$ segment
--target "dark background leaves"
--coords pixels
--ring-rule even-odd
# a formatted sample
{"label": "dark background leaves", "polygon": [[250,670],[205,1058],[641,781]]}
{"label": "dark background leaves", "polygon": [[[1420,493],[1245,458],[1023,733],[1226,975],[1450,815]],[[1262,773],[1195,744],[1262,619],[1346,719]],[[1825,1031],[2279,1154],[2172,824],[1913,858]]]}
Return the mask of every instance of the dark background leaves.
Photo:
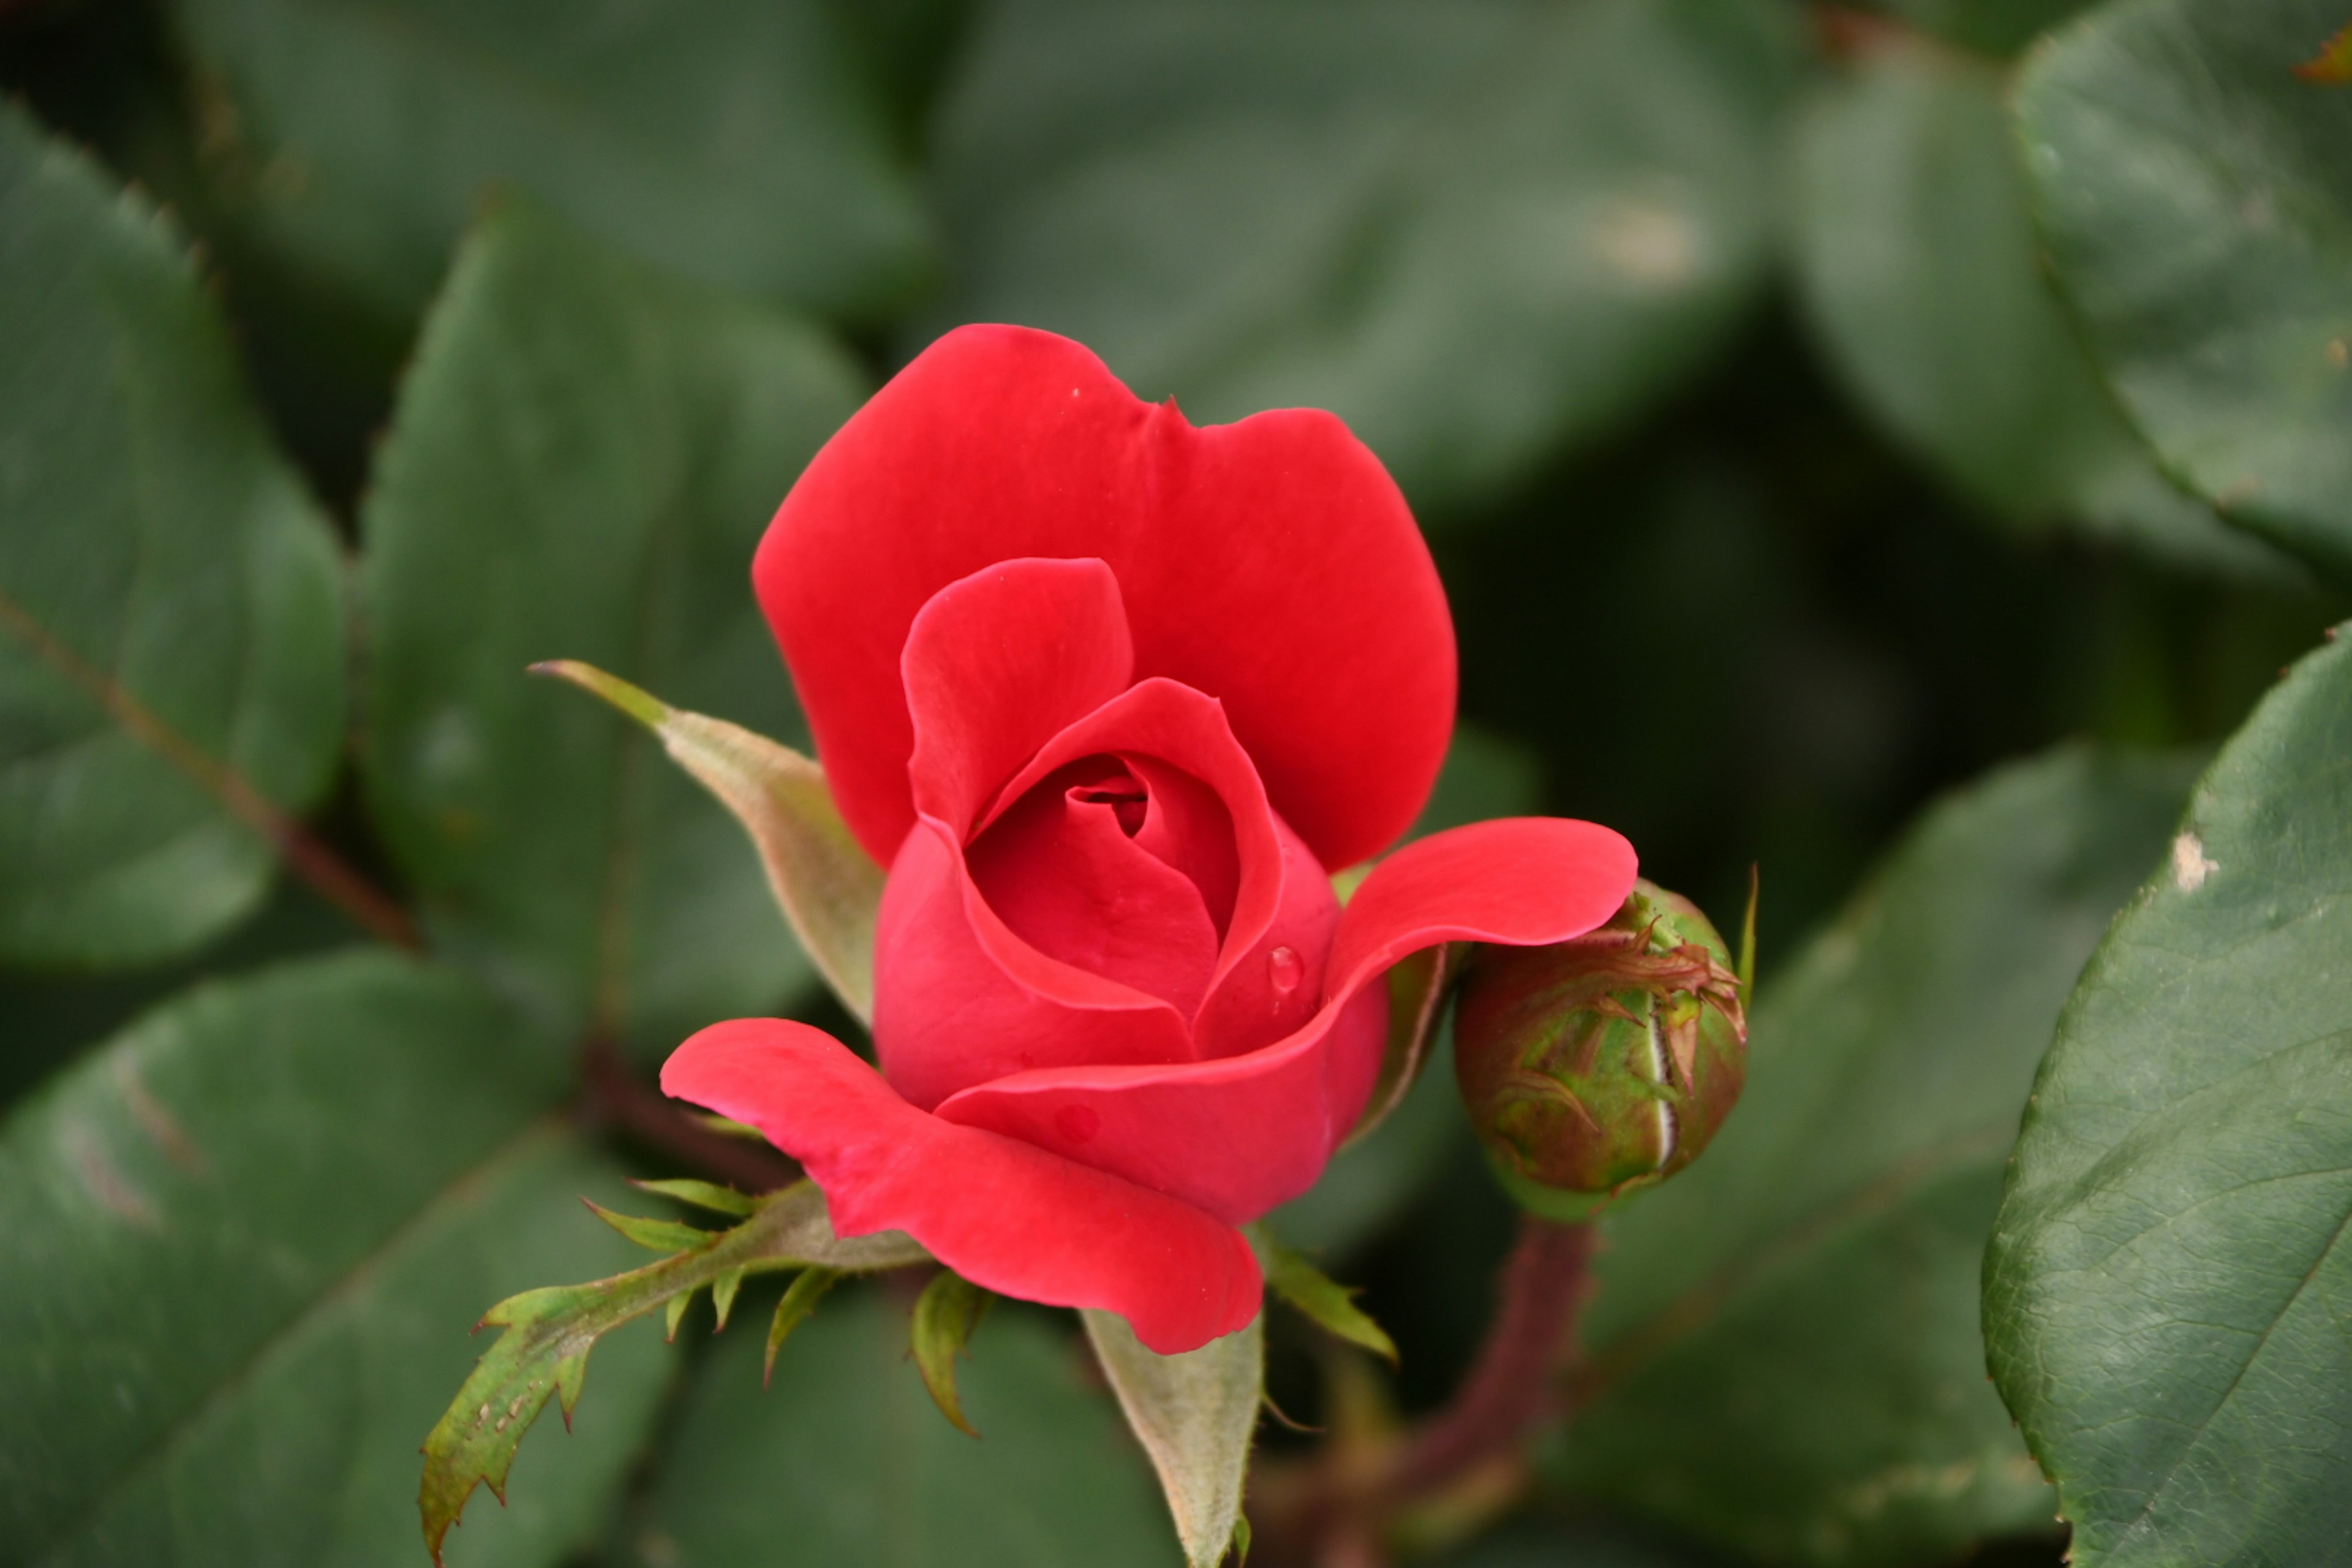
{"label": "dark background leaves", "polygon": [[[2343,337],[2344,95],[2295,98],[2285,71],[2346,19],[2315,0],[2121,0],[2030,56],[2021,158],[2004,110],[2029,45],[2084,6],[2059,0],[1895,0],[1873,9],[1747,0],[1472,0],[1411,5],[801,0],[698,6],[0,0],[0,591],[397,901],[429,956],[339,953],[365,936],[198,778],[142,745],[38,639],[0,630],[0,1319],[21,1354],[0,1407],[1,1561],[413,1562],[414,1445],[473,1354],[462,1329],[500,1293],[612,1268],[610,1241],[570,1199],[677,1162],[600,1131],[572,1063],[590,1037],[650,1060],[700,1021],[814,1000],[734,829],[615,719],[520,666],[575,656],[790,741],[797,720],[741,587],[750,542],[801,462],[863,392],[946,324],[1003,316],[1076,332],[1137,387],[1208,421],[1287,401],[1338,407],[1392,465],[1426,522],[1457,614],[1468,721],[1432,822],[1538,808],[1608,820],[1728,926],[1760,861],[1766,991],[1756,1097],[1687,1190],[1627,1214],[1591,1342],[1604,1355],[1644,1302],[1709,1186],[1792,1183],[1760,1153],[1803,1127],[1791,1083],[1895,1054],[1941,984],[1989,965],[1985,1125],[2013,1119],[2050,1011],[2094,933],[2158,854],[2176,768],[2130,752],[2218,744],[2343,605],[2313,572],[2342,569]],[[499,1563],[740,1561],[754,1543],[840,1554],[893,1521],[880,1561],[1150,1561],[1166,1546],[1158,1501],[1058,1321],[992,1319],[967,1374],[985,1455],[940,1425],[875,1335],[904,1308],[883,1289],[832,1301],[758,1396],[740,1331],[714,1354],[628,1330],[600,1353],[578,1436],[533,1436],[504,1515],[478,1501],[454,1550]],[[1931,1563],[2039,1521],[2030,1477],[1934,1498],[1960,1450],[2015,1461],[1989,1394],[1936,1403],[1972,1355],[1969,1255],[1991,1192],[1979,1161],[1948,1205],[1862,1238],[1611,1395],[1555,1456],[1546,1507],[1461,1562],[1679,1563],[1697,1538],[1768,1561]],[[1508,1223],[1440,1078],[1284,1217],[1398,1335],[1407,1414],[1442,1399],[1483,1326]],[[1788,1441],[1836,1273],[1878,1372],[1838,1384],[1886,1419]],[[2101,182],[2098,160],[2152,103],[2172,148],[2217,148],[2201,183]],[[1916,964],[1843,982],[1822,954],[1906,920],[1926,931]],[[1674,1501],[1708,1444],[1780,1443],[1769,1477]],[[1322,1413],[1315,1351],[1277,1316],[1274,1393],[1296,1415]],[[2001,776],[1907,826],[1937,796],[2064,741],[2095,744]],[[2228,243],[2154,287],[2136,268],[2216,232]],[[92,565],[144,549],[163,574],[137,596]],[[2210,56],[2237,98],[2197,98],[2168,68]],[[2180,323],[2212,319],[2251,348],[2199,359]],[[1904,834],[1896,857],[1800,961],[1801,945]],[[2046,1463],[2078,1459],[2062,1411],[2035,1437]],[[1886,1350],[1904,1322],[1938,1325],[1916,1363]],[[205,865],[137,881],[164,843]],[[384,1152],[404,1113],[462,1107]],[[1985,955],[2050,927],[2032,963]],[[1799,1528],[1842,1508],[1842,1542]]]}

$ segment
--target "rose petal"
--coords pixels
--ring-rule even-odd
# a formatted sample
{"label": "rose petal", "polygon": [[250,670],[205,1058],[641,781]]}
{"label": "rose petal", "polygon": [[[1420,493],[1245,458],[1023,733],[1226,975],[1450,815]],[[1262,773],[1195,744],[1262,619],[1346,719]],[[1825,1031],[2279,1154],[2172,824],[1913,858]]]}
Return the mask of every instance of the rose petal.
{"label": "rose petal", "polygon": [[898,660],[915,616],[939,589],[999,562],[1024,556],[1104,559],[1118,577],[1134,641],[1136,675],[1168,675],[1222,700],[1276,809],[1330,868],[1376,853],[1411,823],[1435,776],[1453,723],[1455,664],[1451,623],[1436,573],[1407,508],[1380,463],[1329,414],[1292,409],[1197,430],[1172,406],[1141,404],[1081,346],[1046,333],[989,325],[950,332],[900,373],[831,439],[785,500],[756,557],[753,581],[787,658],[845,817],[876,858],[887,863],[916,816],[905,767],[914,743]]}
{"label": "rose petal", "polygon": [[1237,1056],[1282,1040],[1314,1018],[1324,997],[1326,971],[1342,911],[1330,882],[1310,850],[1276,818],[1274,823],[1283,866],[1278,905],[1260,933],[1244,947],[1234,947],[1213,989],[1192,1019],[1193,1058],[1204,1060]]}
{"label": "rose petal", "polygon": [[1187,1202],[1230,1224],[1243,1225],[1312,1186],[1369,1096],[1385,1048],[1387,1009],[1385,989],[1365,986],[1345,1005],[1327,1007],[1280,1044],[1244,1056],[1164,1067],[1081,1067],[1026,1072],[975,1085],[937,1106],[939,1119],[1003,1134]]}
{"label": "rose petal", "polygon": [[907,770],[918,812],[940,817],[963,835],[1008,780],[1053,736],[1129,687],[1134,656],[1118,582],[1100,560],[1005,560],[943,587],[926,603],[910,626],[898,664],[915,742]]}
{"label": "rose petal", "polygon": [[[1187,1028],[1188,1016],[1160,997],[1041,952],[1009,928],[970,879],[963,852],[948,825],[928,817],[907,839],[886,890],[877,940],[877,1053],[890,1081],[910,1102],[929,1110],[953,1094],[1010,1074],[1056,1067],[1174,1063],[1192,1059],[1203,1047],[1228,1050],[1283,1036],[1314,1016],[1337,903],[1318,864],[1272,813],[1253,769],[1213,700],[1166,679],[1139,683],[1055,736],[1002,792],[995,811],[1000,816],[1055,771],[1092,757],[1160,758],[1215,792],[1234,830],[1240,869],[1234,912],[1212,984],[1212,1027],[1202,1034]],[[1300,984],[1279,1002],[1232,979],[1241,965],[1262,976],[1270,948],[1289,944],[1301,961]],[[1246,1016],[1253,997],[1268,1002],[1264,1016]],[[999,818],[983,816],[978,833],[985,838]]]}
{"label": "rose petal", "polygon": [[1606,826],[1573,819],[1525,817],[1485,821],[1442,832],[1409,844],[1377,865],[1346,906],[1327,973],[1328,995],[1337,998],[1414,952],[1442,942],[1466,940],[1529,946],[1566,941],[1603,925],[1622,907],[1636,879],[1639,860],[1629,840]]}
{"label": "rose petal", "polygon": [[1184,1016],[1167,1001],[1040,953],[1003,925],[971,882],[951,828],[931,817],[907,837],[885,889],[877,931],[875,1038],[877,1057],[892,1086],[911,1104],[926,1110],[969,1086],[1024,1069],[1098,1062],[1152,1063],[1190,1060],[1193,1048]]}
{"label": "rose petal", "polygon": [[872,1068],[820,1030],[783,1020],[746,1019],[704,1028],[673,1053],[661,1075],[663,1091],[757,1127],[778,1147],[800,1160],[826,1197],[834,1228],[844,1237],[901,1229],[971,1282],[1025,1300],[1111,1310],[1126,1317],[1143,1343],[1160,1354],[1179,1354],[1246,1325],[1259,1310],[1262,1277],[1244,1237],[1190,1205],[994,1134],[945,1123],[904,1103]]}
{"label": "rose petal", "polygon": [[[1218,959],[1219,937],[1195,883],[1146,848],[1125,828],[1113,805],[1087,798],[1094,793],[1065,768],[1029,791],[969,847],[964,858],[977,889],[1008,928],[1041,953],[1168,1001],[1189,1019],[1206,994]],[[1117,781],[1139,796],[1141,788],[1121,769]]]}
{"label": "rose petal", "polygon": [[1529,946],[1568,940],[1600,926],[1621,907],[1637,871],[1632,846],[1606,827],[1562,819],[1518,818],[1475,824],[1413,843],[1375,868],[1343,912],[1329,963],[1326,1005],[1289,1039],[1245,1055],[1192,1064],[1049,1068],[977,1084],[938,1106],[940,1119],[996,1131],[1192,1203],[1222,1219],[1240,1225],[1307,1189],[1360,1112],[1378,1069],[1385,1038],[1386,990],[1373,983],[1405,954],[1443,942],[1474,940]]}
{"label": "rose petal", "polygon": [[1133,753],[1120,759],[1148,794],[1146,816],[1134,839],[1138,846],[1183,874],[1198,889],[1221,942],[1230,926],[1239,884],[1238,850],[1231,815],[1214,791],[1185,771],[1154,757]]}
{"label": "rose petal", "polygon": [[1285,860],[1281,830],[1251,759],[1232,732],[1223,708],[1216,700],[1171,679],[1146,679],[1052,738],[1003,791],[997,809],[1000,813],[1048,774],[1072,763],[1095,755],[1161,759],[1215,793],[1231,825],[1237,866],[1237,885],[1215,983],[1219,984],[1243,955],[1256,948],[1284,906]]}

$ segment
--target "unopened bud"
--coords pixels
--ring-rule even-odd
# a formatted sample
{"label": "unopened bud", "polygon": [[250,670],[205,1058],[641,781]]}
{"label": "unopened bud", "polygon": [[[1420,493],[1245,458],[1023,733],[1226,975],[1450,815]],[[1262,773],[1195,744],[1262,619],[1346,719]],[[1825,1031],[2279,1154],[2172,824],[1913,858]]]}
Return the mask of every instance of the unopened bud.
{"label": "unopened bud", "polygon": [[1505,1184],[1527,1207],[1563,1219],[1589,1212],[1606,1197],[1663,1179],[1689,1163],[1709,1142],[1740,1094],[1745,1076],[1746,1027],[1739,980],[1720,935],[1688,900],[1643,881],[1612,921],[1581,938],[1544,948],[1477,947],[1470,960],[1460,990],[1454,1033],[1456,1074],[1474,1124]]}

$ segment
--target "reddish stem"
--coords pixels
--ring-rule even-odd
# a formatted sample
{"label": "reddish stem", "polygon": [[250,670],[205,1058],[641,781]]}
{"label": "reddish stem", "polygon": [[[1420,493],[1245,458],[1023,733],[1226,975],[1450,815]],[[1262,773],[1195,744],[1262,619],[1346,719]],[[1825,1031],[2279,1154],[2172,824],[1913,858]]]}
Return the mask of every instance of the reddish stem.
{"label": "reddish stem", "polygon": [[1593,1241],[1589,1224],[1562,1225],[1528,1215],[1521,1217],[1518,1240],[1502,1272],[1497,1312],[1478,1356],[1452,1402],[1413,1433],[1392,1477],[1391,1494],[1402,1499],[1433,1493],[1488,1460],[1515,1453],[1542,1420],[1558,1413],[1561,1404],[1558,1373],[1568,1352],[1576,1314],[1586,1294],[1586,1272]]}
{"label": "reddish stem", "polygon": [[1485,1488],[1490,1508],[1516,1489],[1516,1480],[1497,1468],[1514,1461],[1538,1425],[1564,1415],[1567,1399],[1559,1375],[1570,1348],[1575,1317],[1587,1293],[1586,1268],[1593,1245],[1591,1227],[1522,1216],[1517,1244],[1501,1273],[1497,1310],[1480,1351],[1453,1400],[1381,1457],[1339,1440],[1299,1465],[1264,1465],[1251,1476],[1251,1515],[1267,1562],[1328,1568],[1381,1568],[1387,1525],[1416,1506]]}
{"label": "reddish stem", "polygon": [[585,1102],[594,1117],[745,1193],[759,1194],[777,1190],[800,1178],[798,1164],[766,1145],[733,1136],[705,1126],[660,1092],[636,1079],[608,1039],[593,1039],[582,1054]]}

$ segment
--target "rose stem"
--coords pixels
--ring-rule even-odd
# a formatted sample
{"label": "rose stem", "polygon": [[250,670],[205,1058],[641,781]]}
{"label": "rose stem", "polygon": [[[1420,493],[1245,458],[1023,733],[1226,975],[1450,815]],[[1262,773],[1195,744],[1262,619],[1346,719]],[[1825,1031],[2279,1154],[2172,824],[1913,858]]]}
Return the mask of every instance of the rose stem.
{"label": "rose stem", "polygon": [[1556,1411],[1559,1401],[1558,1376],[1584,1295],[1593,1233],[1589,1224],[1562,1224],[1527,1215],[1521,1217],[1517,1241],[1502,1271],[1498,1310],[1473,1366],[1450,1404],[1421,1425],[1409,1439],[1388,1487],[1392,1499],[1403,1500],[1437,1490],[1487,1460],[1513,1453],[1538,1423]]}

